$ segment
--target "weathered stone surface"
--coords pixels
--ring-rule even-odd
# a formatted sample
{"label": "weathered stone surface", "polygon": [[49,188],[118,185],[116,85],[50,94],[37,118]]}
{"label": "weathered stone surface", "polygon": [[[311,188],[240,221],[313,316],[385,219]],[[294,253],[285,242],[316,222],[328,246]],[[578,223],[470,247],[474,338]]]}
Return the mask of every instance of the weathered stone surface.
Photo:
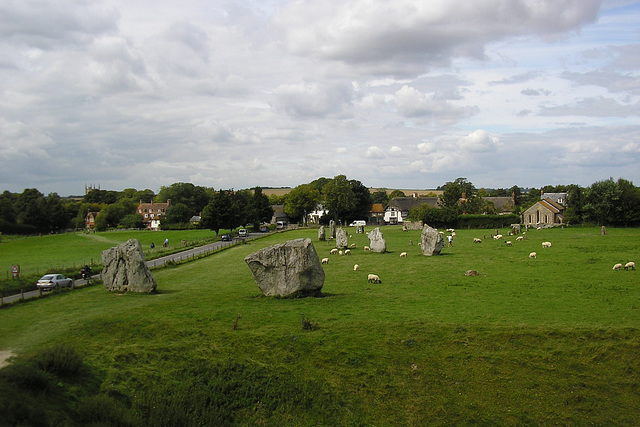
{"label": "weathered stone surface", "polygon": [[330,237],[335,238],[336,236],[335,221],[331,219],[329,223]]}
{"label": "weathered stone surface", "polygon": [[336,248],[341,249],[346,249],[348,246],[348,235],[347,231],[340,227],[336,230]]}
{"label": "weathered stone surface", "polygon": [[437,230],[425,224],[422,230],[421,237],[421,247],[423,255],[427,256],[438,255],[441,251],[444,246],[444,241],[442,237]]}
{"label": "weathered stone surface", "polygon": [[325,274],[311,240],[311,238],[293,240],[262,249],[247,256],[245,260],[253,275],[255,282],[265,296],[289,296],[295,294],[306,296],[314,296],[319,294],[323,286]]}
{"label": "weathered stone surface", "polygon": [[320,226],[318,232],[318,240],[321,241],[325,241],[326,239],[326,234],[324,226]]}
{"label": "weathered stone surface", "polygon": [[368,237],[370,241],[369,246],[372,252],[377,252],[381,253],[386,251],[386,242],[381,231],[380,231],[379,227],[375,228],[375,229],[368,233]]}
{"label": "weathered stone surface", "polygon": [[156,290],[157,286],[155,279],[146,265],[144,254],[141,246],[138,240],[131,239],[126,242],[101,252],[102,264],[103,264],[102,277],[105,288],[110,291],[123,292],[151,293]]}

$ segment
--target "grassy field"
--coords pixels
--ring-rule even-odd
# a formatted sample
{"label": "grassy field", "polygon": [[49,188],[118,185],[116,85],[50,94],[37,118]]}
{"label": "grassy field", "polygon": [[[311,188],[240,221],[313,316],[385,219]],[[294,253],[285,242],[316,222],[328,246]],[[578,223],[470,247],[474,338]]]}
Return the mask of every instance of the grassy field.
{"label": "grassy field", "polygon": [[[277,425],[640,425],[640,271],[612,271],[614,263],[640,260],[640,229],[610,229],[605,237],[596,228],[573,228],[530,231],[527,240],[510,245],[490,239],[488,230],[458,230],[453,247],[445,247],[441,256],[425,257],[419,253],[419,231],[402,232],[399,227],[384,227],[388,251],[385,255],[362,251],[367,237],[356,234],[349,240],[357,245],[350,256],[328,255],[331,245],[317,241],[315,229],[279,233],[181,266],[154,271],[160,293],[156,295],[114,295],[94,286],[0,309],[0,350],[19,354],[14,363],[0,370],[0,401],[6,422],[45,420],[41,425]],[[320,257],[330,256],[322,298],[278,299],[262,297],[243,259],[249,253],[272,244],[299,237],[311,237]],[[367,273],[378,273],[383,284],[367,284]],[[60,360],[79,360],[74,368],[62,369]],[[463,276],[470,268],[479,272],[477,277]],[[540,242],[549,240],[554,246],[543,250]],[[527,257],[533,250],[539,254],[537,260]],[[471,239],[487,236],[481,245]]]}

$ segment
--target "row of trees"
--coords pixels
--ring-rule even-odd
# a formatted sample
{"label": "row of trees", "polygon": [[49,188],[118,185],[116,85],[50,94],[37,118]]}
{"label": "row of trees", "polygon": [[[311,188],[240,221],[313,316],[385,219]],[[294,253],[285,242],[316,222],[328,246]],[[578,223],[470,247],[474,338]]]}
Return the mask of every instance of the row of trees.
{"label": "row of trees", "polygon": [[[384,189],[372,192],[358,180],[349,180],[344,174],[331,178],[319,178],[307,184],[299,185],[283,196],[266,196],[260,187],[250,190],[216,190],[187,183],[177,183],[161,188],[157,195],[151,190],[126,189],[120,192],[96,189],[89,191],[83,198],[61,198],[56,192],[45,196],[33,187],[20,193],[3,192],[0,196],[0,232],[15,234],[49,233],[71,228],[83,228],[86,212],[99,212],[96,222],[98,230],[115,227],[142,228],[142,217],[135,212],[139,202],[165,202],[171,199],[171,207],[162,223],[163,228],[188,228],[190,218],[195,215],[202,215],[200,226],[217,231],[252,224],[257,227],[260,223],[271,221],[273,205],[284,205],[284,211],[292,221],[304,223],[309,214],[321,205],[328,213],[321,221],[325,224],[331,219],[344,223],[368,217],[372,203],[387,204],[391,198],[404,195],[399,189],[389,194]],[[632,226],[640,225],[640,189],[630,181],[621,178],[616,181],[612,178],[596,182],[587,188],[574,185],[548,186],[530,189],[514,186],[508,189],[478,189],[464,177],[441,185],[441,208],[418,207],[411,214],[412,219],[422,219],[429,223],[447,222],[461,214],[493,214],[496,208],[484,198],[491,196],[515,196],[514,214],[519,214],[539,200],[541,192],[568,192],[565,221],[573,224],[590,223],[599,225]],[[459,203],[464,194],[465,203]]]}
{"label": "row of trees", "polygon": [[513,213],[519,215],[539,200],[541,193],[567,193],[566,207],[564,217],[566,223],[577,224],[587,223],[601,225],[626,226],[640,226],[640,188],[635,186],[632,182],[621,178],[616,181],[612,178],[594,183],[589,187],[582,187],[575,185],[546,186],[539,189],[532,188],[525,192],[520,187],[514,186],[507,190],[501,189],[489,191],[482,189],[478,190],[465,178],[459,178],[442,186],[441,208],[431,208],[427,206],[420,206],[412,211],[410,217],[415,220],[419,219],[431,224],[452,224],[457,216],[463,214],[497,214],[495,207],[483,198],[491,196],[514,196],[515,204]]}

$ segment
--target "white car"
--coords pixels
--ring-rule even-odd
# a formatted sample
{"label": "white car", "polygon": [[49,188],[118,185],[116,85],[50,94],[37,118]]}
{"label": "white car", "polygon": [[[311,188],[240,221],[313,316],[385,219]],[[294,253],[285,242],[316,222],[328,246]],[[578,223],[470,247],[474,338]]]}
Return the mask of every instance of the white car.
{"label": "white car", "polygon": [[71,278],[67,278],[63,275],[59,274],[47,274],[40,278],[37,283],[37,287],[40,289],[47,290],[58,289],[62,287],[66,287],[71,288],[73,282]]}
{"label": "white car", "polygon": [[242,228],[238,230],[238,236],[241,237],[247,237],[248,235],[248,233],[246,229]]}

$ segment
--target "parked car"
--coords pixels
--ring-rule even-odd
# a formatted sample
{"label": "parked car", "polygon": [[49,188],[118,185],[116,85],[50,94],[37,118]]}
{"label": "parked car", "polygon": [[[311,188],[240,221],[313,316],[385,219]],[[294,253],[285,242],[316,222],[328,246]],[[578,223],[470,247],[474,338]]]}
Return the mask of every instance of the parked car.
{"label": "parked car", "polygon": [[232,241],[232,236],[229,234],[225,234],[221,236],[221,241]]}
{"label": "parked car", "polygon": [[47,290],[58,289],[62,287],[72,287],[73,282],[71,278],[67,278],[63,275],[59,274],[47,274],[40,278],[36,284],[39,289]]}
{"label": "parked car", "polygon": [[246,229],[242,228],[238,230],[238,233],[239,237],[247,237],[248,235],[248,233]]}

